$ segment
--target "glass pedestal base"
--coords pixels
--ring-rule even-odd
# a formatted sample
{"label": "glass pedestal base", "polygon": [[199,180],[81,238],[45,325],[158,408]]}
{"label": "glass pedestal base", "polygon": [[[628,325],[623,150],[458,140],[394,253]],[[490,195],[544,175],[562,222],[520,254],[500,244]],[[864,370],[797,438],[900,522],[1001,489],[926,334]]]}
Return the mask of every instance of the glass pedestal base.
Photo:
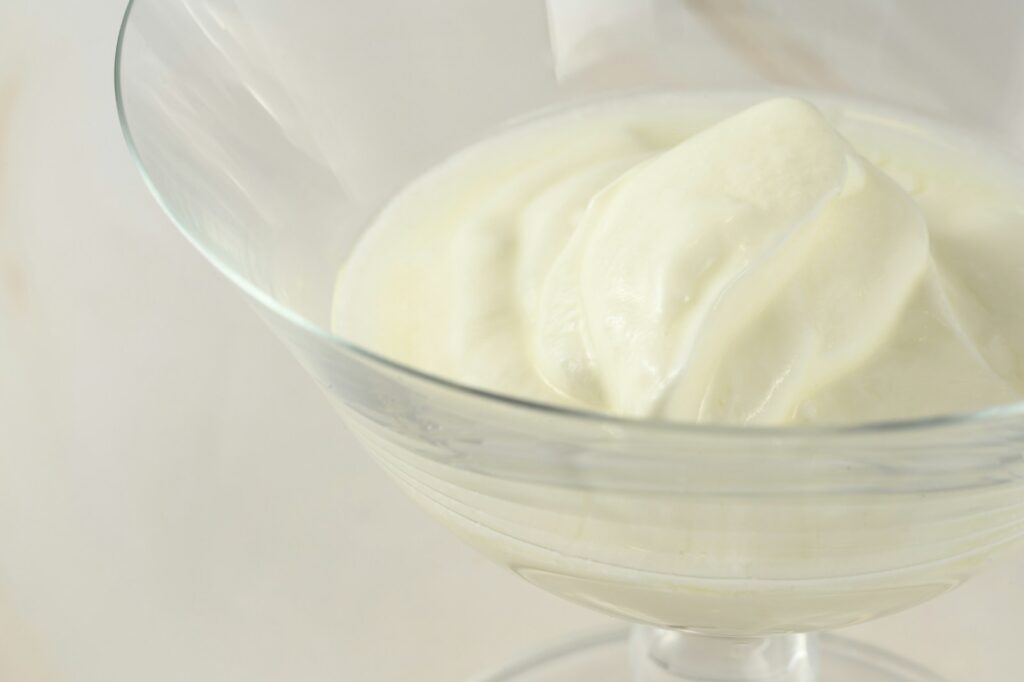
{"label": "glass pedestal base", "polygon": [[[619,628],[579,637],[544,648],[484,675],[474,678],[472,682],[629,682],[633,679],[630,667],[630,632],[628,628]],[[820,636],[820,682],[948,682],[918,665],[872,646],[834,635],[824,634]]]}

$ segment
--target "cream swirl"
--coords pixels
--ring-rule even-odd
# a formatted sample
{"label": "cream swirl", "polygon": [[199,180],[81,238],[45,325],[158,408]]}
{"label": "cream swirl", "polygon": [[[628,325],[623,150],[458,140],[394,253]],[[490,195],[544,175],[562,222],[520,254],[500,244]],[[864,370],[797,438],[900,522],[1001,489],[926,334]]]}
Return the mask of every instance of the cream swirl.
{"label": "cream swirl", "polygon": [[959,296],[933,259],[926,213],[902,186],[859,154],[814,107],[799,99],[771,99],[726,119],[668,148],[641,129],[624,127],[598,135],[582,119],[575,129],[537,131],[531,156],[514,136],[490,150],[491,166],[484,163],[486,145],[413,186],[386,211],[356,251],[339,283],[334,325],[340,334],[414,366],[469,384],[539,400],[581,406],[630,416],[737,423],[774,423],[904,417],[1012,400],[1020,390],[975,341],[978,325],[949,301]]}

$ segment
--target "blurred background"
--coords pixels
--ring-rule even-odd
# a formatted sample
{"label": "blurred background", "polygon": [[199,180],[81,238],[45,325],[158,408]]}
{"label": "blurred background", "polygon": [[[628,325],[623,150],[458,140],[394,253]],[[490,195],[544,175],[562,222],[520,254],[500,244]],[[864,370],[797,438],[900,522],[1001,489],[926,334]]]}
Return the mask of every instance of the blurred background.
{"label": "blurred background", "polygon": [[[118,127],[113,96],[113,54],[124,0],[0,0],[0,680],[17,682],[459,680],[558,637],[610,624],[608,620],[542,593],[477,556],[409,503],[360,450],[309,379],[233,288],[179,236],[149,196],[129,158]],[[888,645],[958,682],[1020,682],[1019,637],[1024,630],[1024,554],[1000,561],[969,585],[916,609],[847,632],[853,637]]]}

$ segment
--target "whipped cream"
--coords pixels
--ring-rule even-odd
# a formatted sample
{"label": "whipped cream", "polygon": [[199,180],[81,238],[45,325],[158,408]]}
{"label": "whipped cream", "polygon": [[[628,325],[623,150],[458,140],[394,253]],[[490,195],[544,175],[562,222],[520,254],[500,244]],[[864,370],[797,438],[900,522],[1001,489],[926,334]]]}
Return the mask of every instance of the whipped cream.
{"label": "whipped cream", "polygon": [[1016,312],[1024,274],[1017,262],[1024,224],[1019,178],[942,134],[838,109],[827,116],[807,102],[788,98],[772,99],[710,124],[712,106],[686,108],[683,98],[649,97],[565,114],[504,133],[470,148],[414,183],[385,209],[355,250],[339,277],[333,317],[336,334],[398,361],[458,382],[529,399],[637,417],[728,423],[844,423],[915,417],[1016,401],[1024,392],[1024,315]]}

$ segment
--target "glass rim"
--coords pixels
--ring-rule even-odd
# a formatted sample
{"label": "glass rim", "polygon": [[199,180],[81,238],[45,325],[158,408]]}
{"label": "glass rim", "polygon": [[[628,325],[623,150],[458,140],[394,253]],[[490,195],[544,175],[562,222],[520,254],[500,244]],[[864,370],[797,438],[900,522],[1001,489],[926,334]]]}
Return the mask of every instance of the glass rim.
{"label": "glass rim", "polygon": [[952,427],[983,424],[1015,417],[1024,417],[1024,400],[972,410],[905,419],[881,420],[839,425],[749,425],[718,423],[702,423],[622,416],[580,407],[565,406],[531,400],[459,383],[388,358],[337,336],[279,301],[246,277],[222,262],[207,250],[172,210],[150,175],[137,146],[125,105],[123,79],[124,46],[136,0],[128,0],[119,28],[114,59],[114,93],[119,124],[131,158],[149,191],[176,229],[224,276],[269,312],[320,341],[378,367],[442,389],[504,407],[527,410],[539,415],[682,437],[694,436],[745,439],[763,437],[800,440],[866,436],[870,435],[924,432]]}

